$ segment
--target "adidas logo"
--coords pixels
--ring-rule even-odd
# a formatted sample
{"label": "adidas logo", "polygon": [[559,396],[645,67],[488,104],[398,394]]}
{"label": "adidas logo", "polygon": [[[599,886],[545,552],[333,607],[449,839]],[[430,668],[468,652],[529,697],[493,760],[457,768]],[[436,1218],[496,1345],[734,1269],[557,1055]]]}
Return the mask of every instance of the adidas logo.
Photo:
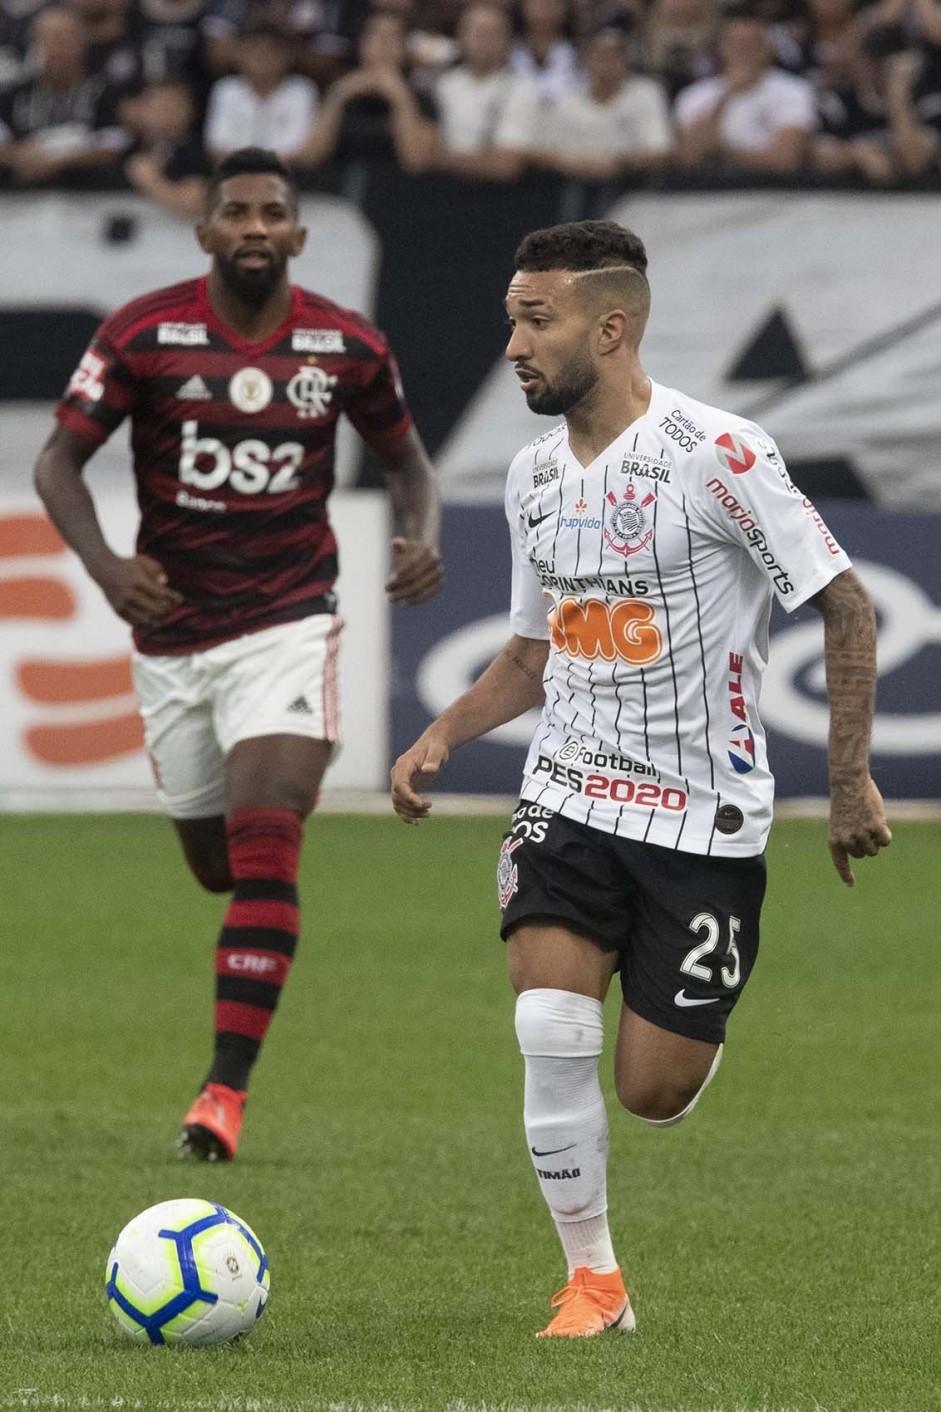
{"label": "adidas logo", "polygon": [[175,394],[176,398],[184,400],[208,400],[212,398],[212,394],[201,376],[197,374],[192,377],[181,386]]}
{"label": "adidas logo", "polygon": [[288,706],[287,711],[293,713],[312,715],[313,711],[306,698],[302,695],[299,696]]}

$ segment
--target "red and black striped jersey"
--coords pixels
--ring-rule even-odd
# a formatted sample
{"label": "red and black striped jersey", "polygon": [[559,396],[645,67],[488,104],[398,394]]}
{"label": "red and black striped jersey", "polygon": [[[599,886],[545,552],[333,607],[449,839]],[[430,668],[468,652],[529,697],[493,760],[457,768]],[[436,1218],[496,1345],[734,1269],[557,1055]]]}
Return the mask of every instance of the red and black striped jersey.
{"label": "red and black striped jersey", "polygon": [[140,515],[137,550],[159,561],[185,602],[155,628],[134,633],[139,650],[153,654],[180,654],[329,608],[337,570],[337,548],[326,510],[333,483],[338,415],[345,413],[364,440],[380,455],[398,442],[412,425],[393,356],[383,335],[359,314],[295,286],[288,319],[262,342],[248,342],[221,322],[210,305],[205,277],[158,290],[129,303],[105,319],[82,358],[56,411],[59,422],[79,437],[100,446],[127,416],[131,422],[131,443]]}

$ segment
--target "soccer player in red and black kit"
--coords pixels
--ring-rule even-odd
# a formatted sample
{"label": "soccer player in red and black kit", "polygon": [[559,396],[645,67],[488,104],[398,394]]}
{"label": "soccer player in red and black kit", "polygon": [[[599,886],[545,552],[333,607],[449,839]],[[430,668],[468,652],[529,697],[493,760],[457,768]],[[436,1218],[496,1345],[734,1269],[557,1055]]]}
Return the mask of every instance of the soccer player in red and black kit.
{"label": "soccer player in red and black kit", "polygon": [[[117,613],[135,630],[134,677],[160,798],[176,826],[187,862],[200,883],[212,892],[233,892],[217,946],[214,1058],[202,1091],[185,1117],[178,1145],[183,1157],[230,1160],[236,1153],[249,1077],[292,962],[299,928],[297,873],[303,828],[337,741],[337,547],[327,516],[338,414],[345,413],[383,466],[400,535],[392,540],[392,570],[385,589],[391,601],[420,605],[440,589],[439,502],[432,468],[409,413],[386,338],[359,315],[288,283],[288,261],[304,247],[296,187],[276,154],[247,147],[228,156],[214,172],[197,238],[213,262],[208,275],[145,295],[111,314],[98,329],[57,410],[57,425],[39,456],[34,482],[51,518]],[[131,419],[133,461],[141,516],[135,556],[122,559],[107,546],[81,473],[89,458],[127,416]]]}

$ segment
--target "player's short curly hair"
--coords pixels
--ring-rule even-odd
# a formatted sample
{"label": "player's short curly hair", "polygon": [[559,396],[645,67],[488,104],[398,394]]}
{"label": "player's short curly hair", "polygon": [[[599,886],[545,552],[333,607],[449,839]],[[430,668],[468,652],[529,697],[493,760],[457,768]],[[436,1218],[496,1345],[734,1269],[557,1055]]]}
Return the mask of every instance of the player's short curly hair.
{"label": "player's short curly hair", "polygon": [[210,177],[206,195],[206,207],[210,212],[216,203],[222,183],[231,178],[244,175],[273,175],[279,177],[288,189],[295,211],[298,205],[298,190],[295,177],[275,151],[257,147],[246,147],[232,151],[215,166]]}
{"label": "player's short curly hair", "polygon": [[629,266],[645,277],[648,261],[644,243],[636,234],[615,222],[594,220],[560,224],[531,232],[523,240],[516,251],[515,262],[517,270],[532,272],[556,270],[577,271],[598,270],[616,266]]}

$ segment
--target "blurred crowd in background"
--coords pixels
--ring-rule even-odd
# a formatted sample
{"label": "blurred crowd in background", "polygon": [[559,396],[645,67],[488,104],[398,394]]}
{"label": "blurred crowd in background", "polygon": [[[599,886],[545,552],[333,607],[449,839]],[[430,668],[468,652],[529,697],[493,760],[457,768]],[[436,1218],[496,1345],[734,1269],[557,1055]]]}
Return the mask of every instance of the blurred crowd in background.
{"label": "blurred crowd in background", "polygon": [[417,178],[436,171],[469,182],[512,183],[536,169],[580,181],[636,186],[716,179],[917,190],[941,186],[941,0],[486,0],[23,0],[0,0],[0,187],[135,190],[185,220],[198,213],[211,163],[238,146],[274,148],[297,171],[304,186],[330,188],[328,175],[363,162],[392,165]]}

